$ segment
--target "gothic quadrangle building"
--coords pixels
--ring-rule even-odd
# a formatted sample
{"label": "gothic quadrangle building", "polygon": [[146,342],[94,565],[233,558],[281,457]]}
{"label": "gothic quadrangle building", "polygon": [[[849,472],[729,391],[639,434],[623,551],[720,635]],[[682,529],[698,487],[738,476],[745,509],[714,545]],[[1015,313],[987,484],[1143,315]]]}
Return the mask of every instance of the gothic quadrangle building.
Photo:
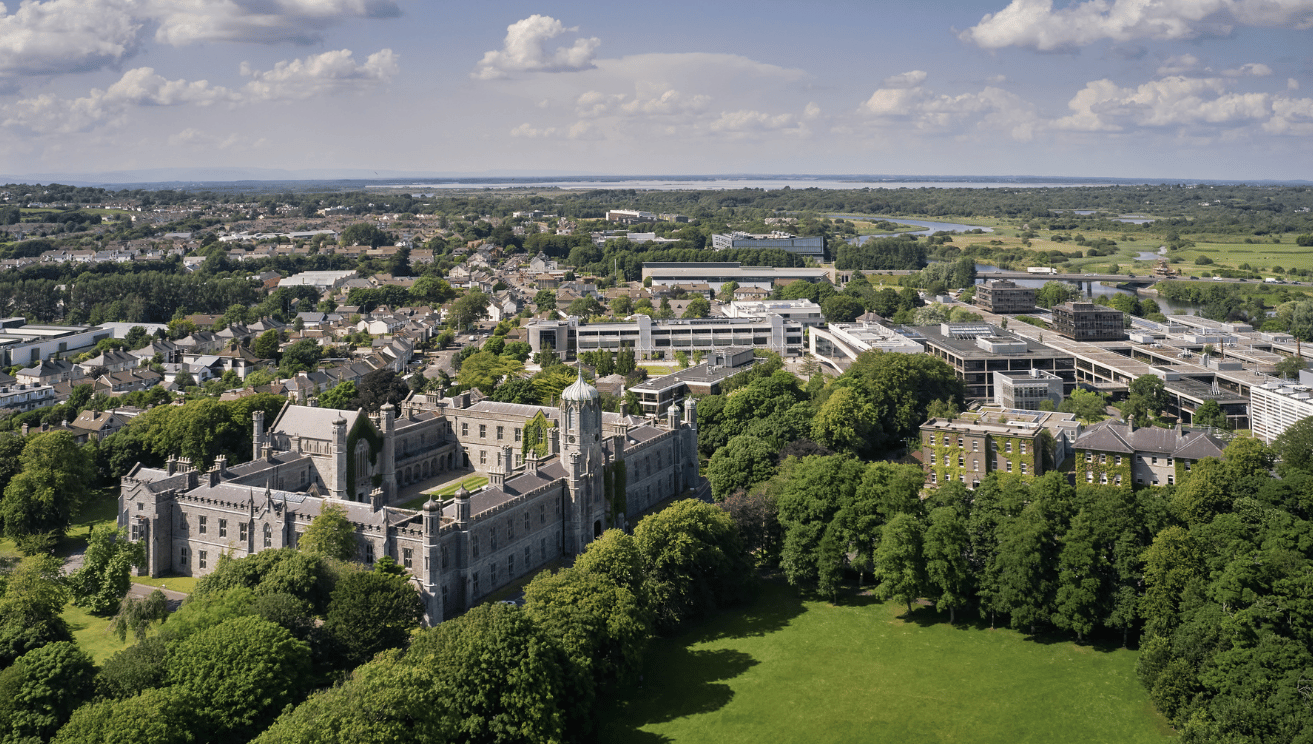
{"label": "gothic quadrangle building", "polygon": [[[296,546],[300,535],[326,504],[340,504],[356,529],[360,559],[367,564],[386,554],[406,569],[424,601],[426,621],[433,624],[465,609],[495,590],[554,560],[579,553],[606,528],[627,526],[627,518],[694,486],[698,479],[696,408],[692,401],[682,413],[674,407],[660,420],[602,412],[598,391],[581,378],[563,392],[559,408],[475,400],[468,392],[448,398],[414,393],[398,408],[387,404],[376,414],[287,404],[267,428],[260,412],[253,414],[253,460],[230,466],[222,456],[204,473],[183,459],[171,459],[162,469],[138,465],[122,479],[118,521],[146,550],[145,575],[204,575],[214,569],[220,556],[243,557],[263,550]],[[418,510],[397,507],[401,487],[468,468],[487,475],[489,484],[473,493],[461,489],[440,503],[432,498]]]}

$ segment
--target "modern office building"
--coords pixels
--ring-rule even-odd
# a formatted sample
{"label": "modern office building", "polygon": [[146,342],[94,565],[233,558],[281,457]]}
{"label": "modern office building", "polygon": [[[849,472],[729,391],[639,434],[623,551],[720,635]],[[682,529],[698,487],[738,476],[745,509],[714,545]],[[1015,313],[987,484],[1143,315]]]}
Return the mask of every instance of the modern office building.
{"label": "modern office building", "polygon": [[650,278],[654,286],[684,285],[706,283],[717,292],[727,282],[734,281],[741,287],[759,287],[770,291],[776,286],[799,280],[815,282],[830,280],[830,272],[825,268],[744,266],[737,262],[644,262],[642,274],[644,281]]}
{"label": "modern office building", "polygon": [[728,348],[709,352],[705,361],[689,368],[656,378],[651,378],[629,389],[638,399],[642,414],[649,417],[663,415],[672,406],[681,405],[688,396],[718,395],[721,391],[721,384],[730,377],[749,368],[756,358],[751,348]]}
{"label": "modern office building", "polygon": [[535,354],[550,345],[559,358],[568,359],[580,351],[633,349],[638,358],[657,353],[662,358],[673,358],[673,351],[709,351],[731,347],[764,348],[789,357],[804,351],[804,324],[775,315],[743,318],[655,319],[640,313],[631,321],[582,324],[574,317],[562,320],[534,320],[525,327],[530,345]]}
{"label": "modern office building", "polygon": [[996,314],[1031,312],[1035,310],[1036,289],[1022,286],[1010,280],[988,280],[976,286],[974,304]]}
{"label": "modern office building", "polygon": [[1313,372],[1301,371],[1300,382],[1277,380],[1251,388],[1250,421],[1254,436],[1270,444],[1288,428],[1302,419],[1313,416]]}
{"label": "modern office building", "polygon": [[744,249],[776,249],[807,256],[821,263],[824,259],[824,236],[800,237],[782,232],[774,232],[767,234],[750,234],[742,232],[734,232],[729,234],[713,234],[712,245],[715,250]]}
{"label": "modern office building", "polygon": [[732,301],[721,310],[726,317],[737,318],[763,317],[769,315],[778,315],[788,320],[797,321],[808,327],[824,325],[826,321],[820,305],[805,299],[791,300]]}
{"label": "modern office building", "polygon": [[1039,410],[1042,402],[1046,400],[1051,402],[1055,408],[1064,398],[1064,379],[1048,371],[1033,368],[1026,371],[993,371],[993,382],[995,394],[994,403],[1007,409]]}
{"label": "modern office building", "polygon": [[1076,387],[1075,357],[1071,354],[1023,337],[984,322],[944,323],[938,326],[916,327],[916,331],[925,338],[926,351],[949,364],[966,386],[966,396],[969,401],[990,402],[998,399],[993,372],[1015,372],[1028,373],[1033,369],[1051,373],[1063,379],[1063,395],[1069,395]]}
{"label": "modern office building", "polygon": [[1125,339],[1124,314],[1120,311],[1094,303],[1072,301],[1054,306],[1051,310],[1054,320],[1054,330],[1061,335],[1077,341],[1112,341]]}
{"label": "modern office building", "polygon": [[844,370],[864,352],[873,350],[902,353],[924,353],[926,337],[910,329],[892,326],[873,321],[863,321],[854,323],[833,323],[809,329],[809,350],[812,355],[839,370]]}

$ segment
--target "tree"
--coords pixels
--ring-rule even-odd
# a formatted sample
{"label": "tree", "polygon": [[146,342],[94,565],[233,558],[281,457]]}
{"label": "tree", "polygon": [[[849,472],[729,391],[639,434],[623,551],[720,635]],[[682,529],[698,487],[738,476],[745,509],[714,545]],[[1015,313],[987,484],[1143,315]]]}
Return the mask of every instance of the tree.
{"label": "tree", "polygon": [[512,378],[496,386],[491,397],[493,401],[531,405],[541,405],[541,399],[537,389],[531,380],[520,378]]}
{"label": "tree", "polygon": [[352,408],[363,408],[367,411],[374,412],[379,410],[385,405],[390,404],[394,406],[398,405],[410,395],[409,385],[390,368],[384,367],[367,373],[360,381],[358,395],[351,404]]}
{"label": "tree", "polygon": [[633,349],[631,346],[623,346],[616,355],[615,368],[616,373],[627,376],[635,371],[637,366]]}
{"label": "tree", "polygon": [[388,234],[373,225],[362,223],[356,223],[345,228],[340,234],[339,239],[342,246],[367,246],[374,248],[384,245],[389,241]]}
{"label": "tree", "polygon": [[537,307],[540,312],[546,311],[550,312],[556,310],[557,304],[557,296],[555,290],[543,289],[537,292],[534,297],[533,302]]}
{"label": "tree", "polygon": [[[920,425],[926,420],[925,413],[932,400],[946,400],[960,406],[963,400],[963,387],[948,364],[929,356],[873,351],[861,354],[848,370],[827,389],[832,398],[840,389],[849,388],[862,394],[874,413],[868,420],[871,424],[869,433],[860,448],[863,453],[876,453],[896,446],[917,432]],[[841,422],[837,422],[834,431],[842,433]]]}
{"label": "tree", "polygon": [[75,604],[95,614],[104,614],[118,607],[131,585],[131,570],[134,565],[144,565],[146,558],[143,543],[130,541],[126,530],[119,530],[111,525],[99,525],[92,528],[82,566],[68,578]]}
{"label": "tree", "polygon": [[925,564],[926,586],[936,595],[936,609],[940,611],[947,609],[950,614],[950,623],[955,623],[955,609],[968,603],[972,594],[972,576],[967,560],[970,548],[966,523],[958,509],[948,506],[942,506],[930,512],[928,524],[924,534],[922,548]]}
{"label": "tree", "polygon": [[618,317],[625,317],[633,313],[634,307],[632,299],[627,295],[620,295],[611,300],[610,307],[611,313]]}
{"label": "tree", "polygon": [[462,297],[454,301],[450,307],[448,318],[450,325],[459,331],[466,329],[487,315],[487,308],[491,301],[490,297],[482,292],[476,290],[472,290]]}
{"label": "tree", "polygon": [[1280,360],[1275,367],[1275,372],[1277,376],[1285,379],[1298,379],[1300,371],[1308,367],[1302,356],[1293,356],[1293,355]]}
{"label": "tree", "polygon": [[960,412],[954,402],[947,400],[937,400],[931,402],[927,409],[926,415],[927,419],[935,418],[956,419]]}
{"label": "tree", "polygon": [[275,359],[278,355],[281,342],[281,337],[279,331],[275,329],[271,329],[264,332],[253,341],[251,345],[251,352],[256,356],[262,359]]}
{"label": "tree", "polygon": [[869,432],[876,422],[876,410],[859,391],[845,386],[835,390],[816,413],[811,432],[811,439],[835,451],[854,451],[866,446]]}
{"label": "tree", "polygon": [[734,300],[734,293],[740,286],[737,281],[730,281],[722,284],[716,298],[725,304]]}
{"label": "tree", "polygon": [[710,303],[703,297],[697,297],[690,301],[681,317],[687,319],[704,318],[709,316],[711,311]]}
{"label": "tree", "polygon": [[410,295],[417,304],[425,304],[436,307],[446,303],[455,297],[455,291],[446,280],[440,278],[430,274],[422,276],[410,287]]}
{"label": "tree", "polygon": [[711,485],[713,495],[717,501],[722,501],[737,490],[746,490],[770,478],[774,473],[774,450],[765,442],[755,436],[741,435],[730,439],[726,446],[718,450],[712,457],[707,469],[707,477]]}
{"label": "tree", "polygon": [[876,596],[884,600],[892,599],[906,604],[909,616],[912,610],[911,603],[921,595],[926,583],[923,571],[922,547],[923,525],[914,515],[904,513],[897,515],[884,526],[875,562],[875,576],[879,583],[875,590]]}
{"label": "tree", "polygon": [[411,630],[418,627],[423,611],[421,600],[406,577],[372,571],[348,574],[340,580],[333,591],[324,625],[325,630],[342,650],[344,668],[354,667],[368,660],[384,649],[402,647],[405,643]]}
{"label": "tree", "polygon": [[610,581],[606,574],[566,568],[554,573],[542,572],[525,587],[525,611],[534,622],[552,637],[558,639],[576,667],[582,669],[596,685],[628,681],[637,678],[647,640],[651,633],[651,616],[637,596],[625,586]]}
{"label": "tree", "polygon": [[1272,448],[1280,461],[1281,471],[1283,475],[1292,471],[1301,471],[1313,475],[1313,417],[1306,417],[1287,428],[1273,443]]}
{"label": "tree", "polygon": [[719,502],[719,506],[730,515],[739,532],[746,551],[755,557],[759,566],[774,565],[778,560],[782,536],[777,507],[773,495],[736,493]]}
{"label": "tree", "polygon": [[35,435],[28,440],[19,459],[21,469],[10,481],[0,502],[0,519],[4,519],[4,535],[20,541],[41,534],[62,536],[69,526],[72,514],[86,499],[95,475],[93,462],[68,432],[49,432]]}
{"label": "tree", "polygon": [[195,740],[190,728],[193,724],[188,715],[190,702],[171,688],[143,690],[140,694],[124,699],[103,700],[83,705],[73,712],[67,724],[62,727],[53,741],[58,744],[189,744]]}
{"label": "tree", "polygon": [[73,643],[61,640],[29,651],[18,659],[12,666],[0,673],[0,730],[6,742],[42,741],[50,739],[81,704],[90,698],[94,690],[95,667],[92,658]]}
{"label": "tree", "polygon": [[282,354],[280,365],[280,371],[284,377],[292,377],[302,371],[315,371],[323,354],[323,347],[313,339],[299,339],[289,346]]}
{"label": "tree", "polygon": [[740,538],[729,515],[715,506],[690,499],[680,501],[642,520],[635,529],[634,538],[643,559],[648,601],[658,628],[671,631],[687,620],[704,615],[718,607],[739,601],[743,597],[746,580],[750,573]]}
{"label": "tree", "polygon": [[1075,414],[1077,418],[1087,424],[1101,421],[1107,417],[1106,409],[1107,405],[1106,397],[1100,393],[1078,388],[1058,406],[1058,411]]}
{"label": "tree", "polygon": [[62,560],[52,555],[34,555],[22,559],[15,570],[8,576],[0,600],[0,668],[4,668],[26,652],[52,642],[74,640],[60,613],[70,596],[62,577]]}
{"label": "tree", "polygon": [[354,526],[347,517],[346,509],[339,504],[326,503],[312,521],[298,541],[298,548],[305,553],[343,561],[350,561],[356,558],[358,545]]}
{"label": "tree", "polygon": [[580,317],[586,319],[594,316],[603,314],[605,309],[599,301],[591,295],[586,295],[573,300],[566,310],[567,315]]}
{"label": "tree", "polygon": [[306,683],[309,670],[309,647],[285,629],[265,620],[250,616],[231,619],[190,636],[169,647],[167,681],[188,696],[198,729],[206,731],[213,741],[248,741],[269,724],[284,707],[295,700]]}
{"label": "tree", "polygon": [[1224,429],[1229,429],[1229,423],[1226,415],[1216,401],[1210,399],[1201,404],[1194,413],[1192,424],[1199,426],[1209,426]]}
{"label": "tree", "polygon": [[513,358],[495,355],[486,351],[480,351],[470,356],[463,361],[457,376],[457,383],[466,388],[477,388],[486,394],[492,394],[504,377],[508,381],[521,377],[524,373],[524,365]]}
{"label": "tree", "polygon": [[343,410],[355,410],[352,406],[358,396],[356,382],[347,380],[339,383],[331,389],[320,394],[317,398],[319,408]]}
{"label": "tree", "polygon": [[826,299],[821,306],[822,312],[829,323],[849,323],[854,321],[867,310],[859,300],[845,294],[838,294]]}

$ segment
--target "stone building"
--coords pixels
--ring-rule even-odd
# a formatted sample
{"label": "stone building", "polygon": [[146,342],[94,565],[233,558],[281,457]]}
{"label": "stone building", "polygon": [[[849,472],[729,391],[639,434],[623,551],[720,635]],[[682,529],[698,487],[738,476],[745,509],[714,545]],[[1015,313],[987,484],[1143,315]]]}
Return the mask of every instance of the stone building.
{"label": "stone building", "polygon": [[1089,427],[1072,445],[1075,453],[1075,483],[1140,487],[1173,485],[1179,482],[1198,460],[1208,457],[1222,458],[1223,443],[1202,431],[1184,431],[1179,425],[1173,429],[1154,427],[1135,427],[1133,416],[1124,422],[1111,419]]}
{"label": "stone building", "polygon": [[1072,414],[992,409],[979,409],[965,413],[954,419],[933,418],[921,425],[921,455],[928,485],[934,486],[957,480],[973,490],[991,472],[1015,473],[1028,479],[1038,477],[1062,464],[1066,457],[1067,447],[1080,428]]}
{"label": "stone building", "polygon": [[[607,527],[629,527],[628,518],[694,486],[698,479],[696,408],[690,401],[683,413],[672,407],[661,421],[601,412],[599,392],[580,377],[563,392],[559,409],[413,394],[398,411],[388,404],[377,415],[287,404],[266,431],[262,413],[254,413],[254,460],[231,467],[222,456],[208,472],[200,472],[186,460],[172,459],[162,468],[136,467],[122,479],[118,522],[146,547],[147,561],[137,568],[142,575],[205,575],[214,569],[221,554],[239,558],[266,549],[294,547],[309,524],[328,503],[342,506],[357,532],[360,560],[368,565],[385,554],[394,558],[410,575],[424,599],[426,621],[434,624],[467,608],[495,590],[559,557],[577,555]],[[418,510],[396,506],[401,486],[467,466],[488,474],[489,486],[472,493],[462,489],[443,502],[431,499]]]}

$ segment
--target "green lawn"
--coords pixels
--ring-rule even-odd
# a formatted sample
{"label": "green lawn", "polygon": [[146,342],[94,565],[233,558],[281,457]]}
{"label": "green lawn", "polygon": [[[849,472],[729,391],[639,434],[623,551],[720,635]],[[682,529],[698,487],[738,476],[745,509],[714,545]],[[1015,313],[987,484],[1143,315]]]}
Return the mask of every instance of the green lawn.
{"label": "green lawn", "polygon": [[678,638],[655,643],[649,655],[643,686],[611,706],[602,719],[600,740],[611,742],[745,742],[804,742],[812,744],[859,742],[1000,742],[1103,742],[1127,744],[1169,741],[1174,735],[1154,709],[1134,675],[1135,652],[1116,649],[1099,649],[1054,639],[1029,640],[1017,632],[973,624],[954,627],[928,609],[919,609],[909,623],[902,607],[853,596],[842,606],[799,600],[793,589],[769,584],[753,607],[726,613]]}
{"label": "green lawn", "polygon": [[158,588],[171,590],[189,594],[193,592],[198,581],[199,577],[183,576],[143,577],[133,577],[133,583]]}
{"label": "green lawn", "polygon": [[490,480],[485,476],[472,476],[457,482],[448,484],[439,489],[428,491],[399,505],[399,508],[419,510],[431,495],[441,501],[442,497],[451,496],[462,486],[470,492],[487,484]]}
{"label": "green lawn", "polygon": [[83,609],[75,606],[70,601],[61,615],[70,628],[79,647],[91,655],[99,665],[114,653],[130,645],[135,640],[129,635],[126,642],[121,642],[112,631],[112,617],[99,617],[90,614]]}

